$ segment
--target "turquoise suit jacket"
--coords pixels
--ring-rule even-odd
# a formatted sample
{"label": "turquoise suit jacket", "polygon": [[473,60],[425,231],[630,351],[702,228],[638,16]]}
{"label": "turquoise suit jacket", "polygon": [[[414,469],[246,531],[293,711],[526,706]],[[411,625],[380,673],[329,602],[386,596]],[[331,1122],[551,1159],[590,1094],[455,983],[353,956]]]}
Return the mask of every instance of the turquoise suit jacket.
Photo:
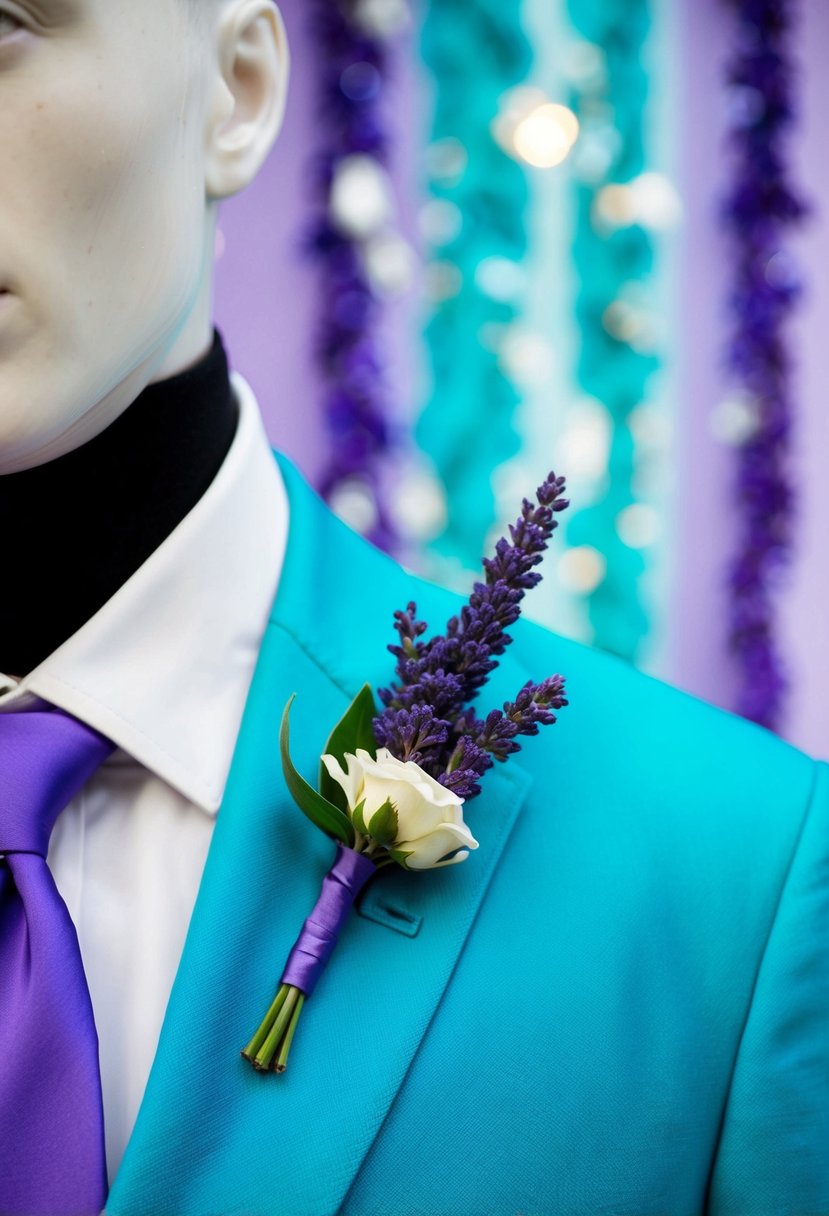
{"label": "turquoise suit jacket", "polygon": [[146,1093],[106,1210],[113,1216],[353,1216],[658,1214],[662,1216],[816,1216],[829,1213],[829,772],[764,730],[702,703],[605,655],[523,622],[481,700],[487,708],[512,696],[528,677],[565,674],[571,704],[514,759],[490,772],[466,816],[481,846],[460,866],[428,873],[386,869],[371,881],[302,1017],[285,1075],[257,1074],[239,1056],[271,1000],[290,947],[313,904],[336,847],[297,810],[283,783],[277,745],[280,716],[292,692],[292,750],[299,769],[313,780],[329,730],[362,684],[390,682],[393,610],[413,599],[434,630],[442,630],[458,599],[405,573],[334,519],[286,462],[281,462],[291,506],[290,548],[250,693],[227,788]]}

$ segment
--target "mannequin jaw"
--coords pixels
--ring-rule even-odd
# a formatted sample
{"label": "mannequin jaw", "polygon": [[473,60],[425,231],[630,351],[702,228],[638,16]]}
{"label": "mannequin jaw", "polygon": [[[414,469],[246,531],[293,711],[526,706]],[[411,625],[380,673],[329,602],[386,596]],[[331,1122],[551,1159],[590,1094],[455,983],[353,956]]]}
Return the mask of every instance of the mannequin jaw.
{"label": "mannequin jaw", "polygon": [[187,368],[209,348],[212,332],[213,255],[218,204],[253,180],[278,134],[283,116],[290,59],[281,18],[270,0],[207,0],[213,20],[193,22],[191,0],[41,0],[8,5],[0,0],[0,164],[0,233],[15,237],[0,249],[0,475],[41,464],[83,444],[106,427],[152,382]]}

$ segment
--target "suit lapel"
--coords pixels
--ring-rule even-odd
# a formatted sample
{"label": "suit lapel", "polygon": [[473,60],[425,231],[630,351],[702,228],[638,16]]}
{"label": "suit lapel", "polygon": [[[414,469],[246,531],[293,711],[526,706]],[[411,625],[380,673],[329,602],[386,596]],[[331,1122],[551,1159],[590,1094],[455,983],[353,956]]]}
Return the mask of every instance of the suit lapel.
{"label": "suit lapel", "polygon": [[[144,1099],[106,1210],[113,1216],[173,1212],[180,1216],[235,1212],[324,1216],[337,1211],[378,1131],[440,1002],[525,796],[528,780],[516,765],[490,773],[468,817],[481,846],[464,865],[435,873],[407,874],[393,866],[377,875],[345,930],[318,988],[304,1008],[286,1075],[257,1075],[239,1055],[273,996],[283,964],[334,857],[334,845],[302,816],[285,791],[276,747],[279,718],[290,694],[298,693],[292,717],[292,750],[299,769],[313,781],[328,732],[362,682],[388,682],[392,664],[386,652],[393,608],[404,605],[412,583],[393,565],[331,518],[288,464],[282,463],[291,504],[291,535],[279,591],[257,665],[226,791]],[[428,592],[431,625],[442,628],[452,602],[438,590]],[[524,674],[508,676],[513,694]]]}

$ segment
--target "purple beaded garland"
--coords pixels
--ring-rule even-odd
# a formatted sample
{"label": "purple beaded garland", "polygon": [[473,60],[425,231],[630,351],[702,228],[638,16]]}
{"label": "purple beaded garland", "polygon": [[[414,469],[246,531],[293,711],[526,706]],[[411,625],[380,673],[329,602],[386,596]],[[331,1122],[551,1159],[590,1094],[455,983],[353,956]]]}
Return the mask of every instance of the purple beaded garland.
{"label": "purple beaded garland", "polygon": [[731,371],[753,406],[752,430],[739,444],[735,491],[739,520],[738,550],[729,566],[730,613],[728,643],[739,664],[738,713],[771,729],[778,729],[788,684],[775,635],[774,596],[784,566],[790,561],[795,500],[789,477],[789,442],[792,428],[791,357],[783,335],[786,322],[802,290],[800,277],[783,245],[785,233],[808,213],[806,205],[790,185],[784,138],[794,122],[793,67],[788,48],[796,3],[791,0],[725,0],[737,18],[736,46],[728,64],[730,143],[735,165],[732,187],[722,210],[734,254],[733,284],[729,300],[733,321],[728,357]]}
{"label": "purple beaded garland", "polygon": [[317,488],[329,502],[344,483],[360,485],[374,506],[375,521],[367,531],[368,538],[387,551],[395,550],[397,539],[384,490],[384,478],[397,437],[389,416],[386,362],[376,337],[383,304],[373,291],[364,268],[358,241],[339,229],[330,217],[329,204],[337,164],[345,157],[363,153],[388,166],[389,139],[379,108],[389,68],[388,41],[365,32],[355,19],[355,3],[314,0],[309,6],[312,43],[319,48],[320,78],[317,109],[321,146],[310,166],[318,205],[304,241],[305,250],[318,262],[321,279],[322,312],[315,340],[315,356],[326,385],[326,415],[331,451]]}

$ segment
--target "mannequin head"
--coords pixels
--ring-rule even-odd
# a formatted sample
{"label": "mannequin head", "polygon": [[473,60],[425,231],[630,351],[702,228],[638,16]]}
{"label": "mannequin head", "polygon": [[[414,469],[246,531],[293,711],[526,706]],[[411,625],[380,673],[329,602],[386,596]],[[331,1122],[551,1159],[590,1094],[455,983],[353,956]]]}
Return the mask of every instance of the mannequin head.
{"label": "mannequin head", "polygon": [[150,382],[175,374],[198,360],[211,342],[213,258],[217,202],[240,191],[256,176],[281,127],[290,60],[283,23],[271,0],[0,0],[0,366],[0,475],[41,464],[81,445],[108,426]]}

